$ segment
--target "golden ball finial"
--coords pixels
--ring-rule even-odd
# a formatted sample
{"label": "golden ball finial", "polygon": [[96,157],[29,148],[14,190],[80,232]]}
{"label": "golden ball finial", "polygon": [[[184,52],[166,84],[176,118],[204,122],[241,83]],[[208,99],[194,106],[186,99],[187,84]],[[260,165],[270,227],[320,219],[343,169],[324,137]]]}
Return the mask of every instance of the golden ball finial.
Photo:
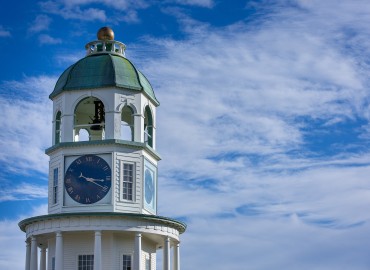
{"label": "golden ball finial", "polygon": [[97,36],[98,40],[114,40],[114,34],[113,30],[109,27],[102,27],[102,29],[101,27],[97,33]]}

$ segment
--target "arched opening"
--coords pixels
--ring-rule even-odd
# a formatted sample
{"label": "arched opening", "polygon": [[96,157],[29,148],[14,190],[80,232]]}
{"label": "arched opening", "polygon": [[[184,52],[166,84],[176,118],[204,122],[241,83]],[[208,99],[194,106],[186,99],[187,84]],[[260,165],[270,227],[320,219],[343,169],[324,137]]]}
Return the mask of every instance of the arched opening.
{"label": "arched opening", "polygon": [[54,143],[57,144],[61,142],[61,113],[59,110],[56,115],[55,122],[55,139]]}
{"label": "arched opening", "polygon": [[75,134],[75,140],[73,141],[89,141],[90,139],[90,135],[88,130],[81,128],[83,129],[79,129],[77,134]]}
{"label": "arched opening", "polygon": [[144,118],[144,141],[151,147],[153,147],[153,120],[151,111],[148,105],[145,107]]}
{"label": "arched opening", "polygon": [[124,140],[128,140],[133,141],[134,139],[134,121],[133,114],[134,112],[132,108],[128,106],[124,106],[121,113],[121,139]]}
{"label": "arched opening", "polygon": [[94,97],[89,97],[84,99],[79,102],[75,109],[74,118],[74,129],[75,141],[90,140],[103,140],[105,137],[105,110],[103,102],[99,99]]}

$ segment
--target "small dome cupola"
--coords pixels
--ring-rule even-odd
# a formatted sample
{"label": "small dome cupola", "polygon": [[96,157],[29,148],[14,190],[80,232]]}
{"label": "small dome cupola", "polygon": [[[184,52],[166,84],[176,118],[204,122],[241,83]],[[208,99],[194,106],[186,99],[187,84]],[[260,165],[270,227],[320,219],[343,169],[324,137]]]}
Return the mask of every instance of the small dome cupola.
{"label": "small dome cupola", "polygon": [[111,53],[120,55],[125,56],[125,51],[126,47],[123,43],[114,40],[114,33],[112,29],[108,27],[103,27],[98,30],[97,35],[98,40],[97,41],[93,41],[86,44],[85,47],[87,55],[95,54],[100,53]]}

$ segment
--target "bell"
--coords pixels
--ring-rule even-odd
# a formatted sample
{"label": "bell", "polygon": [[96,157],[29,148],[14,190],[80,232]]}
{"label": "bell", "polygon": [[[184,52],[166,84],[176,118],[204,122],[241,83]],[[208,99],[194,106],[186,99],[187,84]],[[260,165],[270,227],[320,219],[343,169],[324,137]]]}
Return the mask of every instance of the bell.
{"label": "bell", "polygon": [[88,124],[92,124],[92,126],[90,128],[90,129],[95,131],[100,130],[102,130],[102,124],[104,123],[105,119],[104,105],[99,99],[98,101],[94,101],[95,109],[95,114],[93,118],[89,117],[91,118],[92,122]]}

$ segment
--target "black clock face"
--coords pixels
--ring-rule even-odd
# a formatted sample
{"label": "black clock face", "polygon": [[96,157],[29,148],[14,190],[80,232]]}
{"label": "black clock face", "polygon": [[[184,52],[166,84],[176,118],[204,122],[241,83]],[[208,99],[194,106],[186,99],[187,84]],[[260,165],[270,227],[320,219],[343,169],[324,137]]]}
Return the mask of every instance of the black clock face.
{"label": "black clock face", "polygon": [[151,204],[152,201],[154,196],[154,183],[151,171],[148,169],[146,169],[145,172],[145,199],[147,204]]}
{"label": "black clock face", "polygon": [[90,204],[95,203],[104,198],[111,188],[111,169],[105,160],[95,155],[85,155],[74,160],[68,168],[65,174],[64,183],[66,191],[73,200],[79,203],[86,204]]}

